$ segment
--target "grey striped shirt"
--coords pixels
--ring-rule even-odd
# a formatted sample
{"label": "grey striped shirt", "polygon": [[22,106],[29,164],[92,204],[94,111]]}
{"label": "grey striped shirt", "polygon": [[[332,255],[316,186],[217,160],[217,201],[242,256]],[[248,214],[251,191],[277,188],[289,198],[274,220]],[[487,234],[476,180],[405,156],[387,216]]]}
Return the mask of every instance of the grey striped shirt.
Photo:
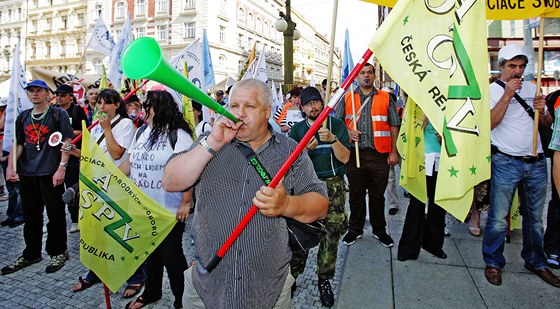
{"label": "grey striped shirt", "polygon": [[[375,87],[368,95],[363,94],[360,88],[354,90],[354,94],[359,94],[361,103],[365,102],[370,97],[366,106],[363,107],[357,121],[357,130],[361,132],[359,144],[360,149],[375,149],[373,142],[374,133],[373,130],[371,114],[371,104],[374,99],[373,96],[379,92]],[[396,108],[396,103],[392,96],[389,96],[390,99],[388,109],[388,117],[387,121],[390,126],[400,126],[401,121]],[[337,106],[335,115],[345,120],[345,96],[343,96]]]}
{"label": "grey striped shirt", "polygon": [[[291,256],[285,219],[278,217],[267,217],[258,212],[225,255],[221,262],[212,273],[204,273],[199,266],[193,272],[193,283],[207,308],[272,308],[279,296],[287,276]],[[236,147],[237,141],[232,141],[221,149],[205,168],[196,187],[196,207],[192,235],[195,242],[195,262],[205,266],[215,254],[252,205],[252,200],[256,193],[264,183],[256,171]],[[284,176],[284,185],[288,194],[297,196],[309,192],[317,192],[327,197],[326,185],[317,178],[307,153],[303,152]],[[273,132],[271,138],[256,151],[262,163],[271,175],[275,175],[297,144],[287,137]]]}

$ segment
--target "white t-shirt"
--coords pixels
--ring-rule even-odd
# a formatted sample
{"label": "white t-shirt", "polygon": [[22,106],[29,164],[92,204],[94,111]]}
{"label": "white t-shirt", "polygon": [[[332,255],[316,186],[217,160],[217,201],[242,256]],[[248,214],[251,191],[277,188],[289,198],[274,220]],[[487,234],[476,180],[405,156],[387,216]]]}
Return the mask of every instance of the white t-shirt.
{"label": "white t-shirt", "polygon": [[201,136],[202,133],[206,132],[211,130],[212,126],[208,123],[204,121],[200,121],[196,126],[195,130],[196,136],[197,137]]}
{"label": "white t-shirt", "polygon": [[[497,146],[500,151],[515,156],[528,156],[532,155],[533,136],[534,124],[533,120],[518,102],[515,98],[512,98],[503,119],[501,123],[491,131],[491,140],[493,145]],[[530,82],[524,81],[521,89],[518,94],[532,109],[536,91],[536,86]],[[493,109],[504,93],[504,88],[494,82],[490,86],[490,108]],[[539,136],[537,147],[537,153],[543,152]]]}
{"label": "white t-shirt", "polygon": [[130,177],[139,188],[163,207],[175,214],[180,204],[182,196],[182,192],[167,192],[162,187],[162,178],[165,165],[170,156],[174,153],[186,150],[192,145],[193,141],[190,135],[185,131],[180,128],[177,132],[177,139],[174,150],[171,146],[168,136],[163,134],[159,136],[159,141],[153,145],[150,150],[147,144],[152,128],[148,126],[137,139],[133,139],[128,151],[130,164]]}
{"label": "white t-shirt", "polygon": [[[120,122],[115,125],[111,130],[116,141],[123,148],[127,149],[133,139],[136,127],[132,121],[128,118],[123,118]],[[106,138],[104,138],[99,145],[108,156],[115,164],[117,167],[126,159],[128,155],[126,151],[123,154],[119,160],[113,160],[112,156],[108,152],[106,142]],[[96,141],[99,139],[104,132],[102,127],[100,125],[96,125],[91,131],[92,138]],[[111,124],[112,124],[120,118],[120,115],[118,115],[112,119]]]}

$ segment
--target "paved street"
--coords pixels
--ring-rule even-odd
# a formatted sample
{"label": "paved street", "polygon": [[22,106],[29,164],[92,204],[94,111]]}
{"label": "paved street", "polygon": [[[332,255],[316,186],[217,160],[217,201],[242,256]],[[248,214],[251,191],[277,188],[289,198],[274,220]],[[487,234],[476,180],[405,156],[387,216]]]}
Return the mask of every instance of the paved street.
{"label": "paved street", "polygon": [[[560,307],[559,289],[549,286],[533,274],[524,269],[522,260],[519,255],[521,248],[521,233],[514,230],[511,243],[507,244],[505,252],[508,264],[504,270],[502,286],[493,286],[486,282],[483,272],[484,265],[480,254],[481,240],[468,234],[467,226],[448,216],[447,225],[452,235],[445,240],[444,249],[449,257],[443,261],[422,250],[418,260],[402,262],[396,260],[396,246],[390,250],[384,247],[372,236],[370,228],[366,226],[364,237],[351,246],[340,245],[336,276],[333,283],[337,308],[556,308]],[[44,269],[49,261],[45,253],[43,261],[10,275],[0,277],[0,308],[106,308],[101,283],[79,293],[74,293],[69,289],[87,270],[80,264],[78,248],[79,233],[69,234],[69,245],[70,259],[62,270],[52,274],[45,274]],[[293,303],[293,308],[321,308],[315,272],[316,249],[311,252],[305,272],[298,278]],[[21,226],[14,228],[0,228],[0,246],[5,249],[0,252],[2,266],[14,260],[21,254],[23,243]],[[388,228],[397,244],[399,240],[408,200],[402,198],[400,211],[394,216],[388,216]],[[169,285],[165,279],[163,299],[147,308],[170,308],[172,303]],[[128,301],[122,298],[123,287],[116,293],[111,294],[112,308],[123,308]],[[184,240],[184,249],[188,260],[192,261],[193,251],[187,230]],[[6,202],[1,202],[0,207],[0,221],[5,219]]]}

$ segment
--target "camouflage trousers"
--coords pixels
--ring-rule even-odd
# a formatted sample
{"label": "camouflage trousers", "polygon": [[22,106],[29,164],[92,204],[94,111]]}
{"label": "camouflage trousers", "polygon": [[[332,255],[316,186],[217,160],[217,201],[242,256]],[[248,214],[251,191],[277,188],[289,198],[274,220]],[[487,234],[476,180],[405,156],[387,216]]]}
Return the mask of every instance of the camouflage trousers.
{"label": "camouflage trousers", "polygon": [[[326,183],[328,191],[329,201],[328,213],[326,218],[321,221],[325,225],[327,232],[326,237],[320,242],[317,257],[317,274],[320,279],[333,279],[335,271],[339,239],[348,231],[348,216],[345,210],[345,204],[346,196],[345,183],[342,176],[338,176],[327,179],[323,179]],[[292,259],[290,264],[292,275],[296,278],[304,271],[308,255],[299,253],[292,252]]]}

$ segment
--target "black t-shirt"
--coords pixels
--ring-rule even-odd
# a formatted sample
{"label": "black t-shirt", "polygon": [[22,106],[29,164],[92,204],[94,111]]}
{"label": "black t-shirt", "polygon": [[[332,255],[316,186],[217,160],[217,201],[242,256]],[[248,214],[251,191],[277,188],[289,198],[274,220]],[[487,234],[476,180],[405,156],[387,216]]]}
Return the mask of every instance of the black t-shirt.
{"label": "black t-shirt", "polygon": [[[74,136],[68,115],[63,109],[56,107],[50,107],[42,120],[32,120],[31,115],[32,109],[25,110],[17,117],[16,124],[16,135],[17,145],[23,145],[23,151],[18,161],[18,174],[29,177],[36,176],[44,176],[53,175],[58,168],[61,157],[60,146],[51,147],[47,142],[51,134],[58,131],[62,133],[63,139],[70,138]],[[35,118],[41,117],[41,114],[36,114]]]}
{"label": "black t-shirt", "polygon": [[[73,131],[74,130],[82,131],[82,121],[86,121],[86,126],[88,122],[86,113],[85,112],[82,108],[77,105],[73,103],[71,103],[69,107],[66,111],[70,119],[70,123],[72,127]],[[76,143],[76,147],[81,150],[81,139]]]}

